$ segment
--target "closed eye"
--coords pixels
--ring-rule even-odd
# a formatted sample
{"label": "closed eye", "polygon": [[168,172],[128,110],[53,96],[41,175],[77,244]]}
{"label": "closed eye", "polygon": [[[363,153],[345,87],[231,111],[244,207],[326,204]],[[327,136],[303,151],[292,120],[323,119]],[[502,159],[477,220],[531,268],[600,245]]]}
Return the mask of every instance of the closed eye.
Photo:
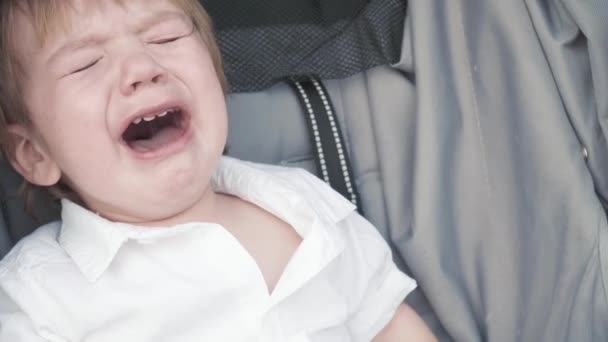
{"label": "closed eye", "polygon": [[70,74],[74,74],[82,72],[96,65],[101,59],[102,58],[99,58],[95,60],[80,68],[70,73]]}
{"label": "closed eye", "polygon": [[150,43],[155,44],[159,45],[171,43],[176,41],[184,37],[182,36],[179,36],[175,37],[170,37],[162,39],[155,40]]}

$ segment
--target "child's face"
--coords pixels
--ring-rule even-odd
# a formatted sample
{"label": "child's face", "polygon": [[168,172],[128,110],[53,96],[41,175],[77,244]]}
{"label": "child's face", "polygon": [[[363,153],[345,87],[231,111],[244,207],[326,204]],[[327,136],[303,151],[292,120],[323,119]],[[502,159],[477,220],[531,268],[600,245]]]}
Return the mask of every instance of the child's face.
{"label": "child's face", "polygon": [[20,52],[25,59],[27,78],[24,84],[24,96],[37,134],[33,139],[53,162],[39,165],[51,174],[60,175],[79,195],[91,210],[113,220],[138,223],[167,219],[191,207],[207,193],[209,179],[224,148],[227,131],[227,118],[223,93],[209,53],[189,18],[167,0],[127,0],[123,8],[112,1],[77,0],[70,30],[52,37],[41,48],[36,42],[34,30],[26,19],[21,20]]}

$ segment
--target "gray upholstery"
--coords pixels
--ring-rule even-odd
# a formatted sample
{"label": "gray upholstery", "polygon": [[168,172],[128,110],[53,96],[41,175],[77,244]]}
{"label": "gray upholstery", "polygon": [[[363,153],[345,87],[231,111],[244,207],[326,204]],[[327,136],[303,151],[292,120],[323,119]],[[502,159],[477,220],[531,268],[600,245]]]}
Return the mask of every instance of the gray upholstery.
{"label": "gray upholstery", "polygon": [[605,0],[537,0],[515,1],[457,0],[410,0],[408,35],[413,57],[398,67],[416,74],[417,109],[414,116],[416,136],[404,143],[413,157],[410,171],[404,177],[412,208],[409,227],[405,227],[395,241],[446,330],[457,341],[608,341],[608,222],[597,191],[605,198],[604,184],[608,176],[605,126],[608,115],[608,4]]}

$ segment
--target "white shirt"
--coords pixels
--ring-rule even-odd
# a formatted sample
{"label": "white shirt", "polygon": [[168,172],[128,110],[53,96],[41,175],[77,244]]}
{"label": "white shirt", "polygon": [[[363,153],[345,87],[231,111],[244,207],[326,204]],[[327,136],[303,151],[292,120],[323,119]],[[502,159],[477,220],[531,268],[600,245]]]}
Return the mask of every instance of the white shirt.
{"label": "white shirt", "polygon": [[250,163],[224,157],[210,184],[215,190],[238,196],[263,208],[290,224],[303,239],[286,267],[273,292],[269,294],[263,277],[256,263],[239,242],[222,227],[214,223],[196,222],[169,227],[152,229],[111,222],[67,200],[62,201],[62,221],[45,225],[21,241],[0,263],[0,341],[282,341],[369,341],[387,324],[406,295],[416,287],[416,283],[396,268],[387,245],[375,228],[355,212],[354,206],[317,178],[303,170]]}

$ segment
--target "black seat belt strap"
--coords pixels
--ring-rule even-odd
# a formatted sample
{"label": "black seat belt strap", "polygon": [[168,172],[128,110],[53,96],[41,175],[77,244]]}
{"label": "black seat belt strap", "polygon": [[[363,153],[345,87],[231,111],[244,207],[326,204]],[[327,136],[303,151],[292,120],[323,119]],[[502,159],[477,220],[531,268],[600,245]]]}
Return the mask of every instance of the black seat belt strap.
{"label": "black seat belt strap", "polygon": [[332,187],[355,205],[360,213],[362,213],[359,196],[353,176],[352,168],[338,120],[328,93],[321,82],[313,78],[306,79],[294,79],[289,81],[296,94],[303,109],[309,129],[312,145],[315,155],[316,166],[320,177]]}

